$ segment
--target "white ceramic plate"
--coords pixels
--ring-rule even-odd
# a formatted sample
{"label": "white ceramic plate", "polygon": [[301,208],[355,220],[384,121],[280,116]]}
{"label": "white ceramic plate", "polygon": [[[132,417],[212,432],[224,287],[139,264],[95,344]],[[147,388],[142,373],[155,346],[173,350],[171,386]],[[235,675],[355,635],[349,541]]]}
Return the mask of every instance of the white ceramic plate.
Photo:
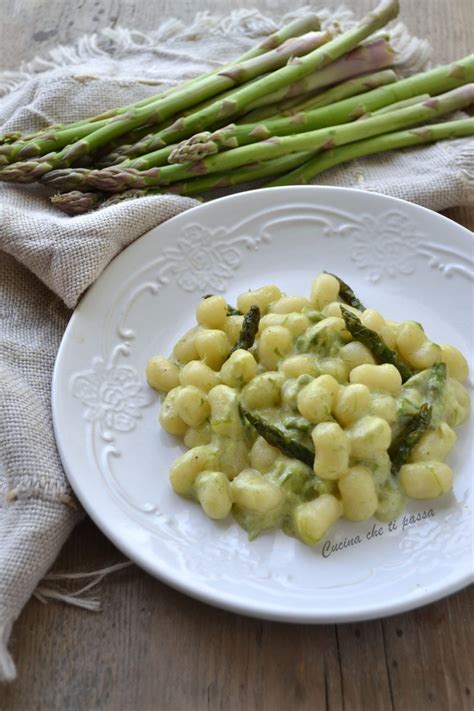
{"label": "white ceramic plate", "polygon": [[150,231],[117,257],[84,297],[69,323],[57,358],[53,384],[54,425],[61,458],[75,492],[94,521],[125,554],[160,580],[209,603],[249,615],[295,622],[338,622],[378,617],[406,610],[439,598],[468,584],[472,579],[472,432],[464,425],[450,463],[455,472],[454,492],[435,501],[411,502],[394,527],[373,520],[358,524],[339,522],[314,550],[279,532],[267,532],[251,543],[232,518],[222,524],[209,520],[198,506],[173,494],[167,478],[171,461],[184,450],[174,438],[161,431],[157,422],[159,400],[146,385],[143,371],[150,355],[169,352],[177,337],[193,325],[196,301],[206,292],[224,293],[231,304],[242,291],[275,282],[289,293],[307,294],[313,277],[324,269],[336,273],[349,282],[362,300],[393,320],[417,319],[435,341],[452,343],[466,353],[472,353],[472,314],[474,269],[472,233],[438,214],[399,200],[355,190],[309,186],[260,190],[224,198],[199,206]]}

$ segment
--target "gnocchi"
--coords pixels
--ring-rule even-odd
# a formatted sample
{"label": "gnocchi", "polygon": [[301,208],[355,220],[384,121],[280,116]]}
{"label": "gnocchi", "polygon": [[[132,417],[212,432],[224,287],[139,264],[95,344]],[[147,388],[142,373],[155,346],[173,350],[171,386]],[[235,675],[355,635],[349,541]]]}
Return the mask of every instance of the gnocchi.
{"label": "gnocchi", "polygon": [[[322,273],[312,282],[308,296],[286,295],[274,284],[243,293],[237,299],[237,309],[229,307],[224,296],[205,296],[196,306],[196,326],[176,342],[170,358],[155,354],[145,367],[148,385],[163,394],[159,422],[169,434],[183,437],[188,450],[174,461],[170,473],[171,486],[177,494],[195,500],[210,519],[223,520],[231,513],[252,539],[263,530],[277,526],[309,545],[316,545],[340,517],[356,522],[374,517],[387,522],[401,513],[406,497],[421,499],[440,497],[452,488],[453,470],[445,462],[457,440],[455,429],[469,417],[470,397],[462,382],[468,377],[467,361],[455,346],[434,344],[416,321],[394,322],[356,300],[346,305],[347,286],[332,274]],[[350,325],[354,317],[371,335],[369,340],[360,340]],[[250,342],[241,338],[253,318]],[[381,357],[389,348],[396,358]]]}

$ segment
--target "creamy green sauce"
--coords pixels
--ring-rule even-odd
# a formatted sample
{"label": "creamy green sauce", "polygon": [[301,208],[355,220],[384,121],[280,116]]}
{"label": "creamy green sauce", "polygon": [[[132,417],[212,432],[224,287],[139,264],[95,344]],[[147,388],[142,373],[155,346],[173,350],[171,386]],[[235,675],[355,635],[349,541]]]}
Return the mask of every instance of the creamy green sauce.
{"label": "creamy green sauce", "polygon": [[[247,511],[234,507],[233,514],[239,525],[247,531],[251,541],[266,529],[280,527],[289,535],[295,535],[292,512],[295,507],[322,494],[338,494],[336,481],[324,480],[317,476],[311,468],[298,460],[289,458],[282,454],[271,469],[264,474],[264,478],[280,487],[284,494],[284,501],[274,510],[263,514]],[[261,416],[293,439],[314,450],[310,434],[315,425],[300,414],[297,408],[298,392],[314,379],[309,375],[303,374],[296,378],[284,379],[281,386],[281,403],[277,407],[257,409]],[[373,474],[379,504],[375,516],[379,521],[387,522],[397,517],[404,508],[406,499],[400,487],[398,478],[390,473],[391,461],[385,453],[376,459],[350,459],[350,466],[357,464],[365,465]],[[338,333],[326,328],[316,336],[311,325],[304,334],[296,338],[293,351],[286,355],[311,354],[320,373],[324,373],[324,358],[340,358],[340,350],[347,342]],[[428,369],[414,375],[405,383],[398,398],[394,398],[396,405],[396,421],[391,425],[393,436],[396,436],[406,417],[416,412],[425,398],[429,373]],[[465,415],[464,409],[458,404],[453,404],[454,397],[448,398],[452,379],[448,379],[444,394],[434,405],[431,426],[435,427],[450,418],[457,425]],[[221,454],[221,467],[230,474],[229,461],[235,461],[237,442],[213,434],[212,440]],[[257,435],[248,424],[243,423],[245,446],[251,446]],[[319,312],[311,310],[311,319],[316,323],[325,317]],[[381,393],[371,391],[371,399],[374,404]],[[349,385],[349,380],[343,379],[340,384]],[[240,397],[245,403],[245,388]],[[337,421],[328,413],[328,420]]]}
{"label": "creamy green sauce", "polygon": [[[218,386],[213,385],[202,400],[196,401],[194,407],[206,406],[214,397],[207,420],[186,432],[185,441],[189,449],[209,447],[209,464],[202,471],[213,470],[189,488],[186,473],[171,473],[177,493],[197,499],[204,508],[212,503],[200,486],[203,481],[223,481],[228,490],[228,509],[252,540],[264,530],[276,527],[308,543],[318,541],[326,530],[314,528],[309,532],[300,526],[312,526],[313,502],[322,502],[333,510],[324,512],[329,527],[341,514],[355,521],[373,516],[384,523],[396,518],[404,508],[406,498],[388,452],[389,443],[404,439],[407,424],[429,400],[432,405],[430,432],[440,427],[452,444],[456,438],[452,430],[467,418],[470,404],[466,389],[450,376],[433,385],[432,368],[418,371],[408,362],[414,374],[400,387],[401,378],[394,365],[386,366],[391,372],[377,370],[376,381],[360,381],[358,392],[366,398],[361,410],[341,412],[335,405],[340,393],[351,393],[343,388],[353,384],[351,372],[356,366],[375,362],[369,352],[352,339],[341,320],[313,308],[305,308],[300,312],[288,313],[279,324],[287,329],[285,339],[268,349],[264,361],[261,337],[267,327],[262,330],[253,346],[243,355],[254,364],[252,378],[238,376],[217,395]],[[339,433],[332,441],[331,460],[320,458],[322,449],[315,453],[316,427],[328,424]],[[321,375],[331,375],[329,387],[334,389],[327,402],[322,395],[312,395],[317,414],[303,404],[312,388],[305,389]],[[180,350],[192,349],[198,327],[180,341]],[[342,481],[354,472],[362,487],[352,489]],[[167,395],[166,417],[174,416],[174,400]],[[439,466],[432,474],[435,479],[441,463],[425,456],[426,470],[433,464]],[[252,497],[262,481],[259,504],[252,505]],[[292,356],[305,356],[295,366],[285,365]],[[262,492],[269,492],[271,506],[262,506]],[[242,472],[247,472],[242,484],[234,487],[232,483]],[[184,365],[176,359],[170,363],[181,372]],[[439,480],[439,492],[447,491],[450,486]],[[265,308],[262,314],[282,316]],[[415,498],[429,498],[413,490]],[[261,444],[260,460],[254,453]],[[258,430],[259,422],[267,428],[265,432]],[[283,446],[282,442],[292,442],[293,447]],[[302,460],[287,456],[290,451]],[[301,373],[293,378],[284,373]],[[373,382],[380,383],[380,390],[375,389]],[[217,373],[211,376],[219,383],[219,377]]]}

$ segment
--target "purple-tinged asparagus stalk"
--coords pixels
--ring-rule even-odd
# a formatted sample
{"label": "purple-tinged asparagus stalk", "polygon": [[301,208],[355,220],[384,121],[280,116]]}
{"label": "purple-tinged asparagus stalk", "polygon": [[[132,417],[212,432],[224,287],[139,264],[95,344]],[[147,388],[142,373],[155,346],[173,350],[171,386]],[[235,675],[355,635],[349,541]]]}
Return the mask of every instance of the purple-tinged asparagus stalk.
{"label": "purple-tinged asparagus stalk", "polygon": [[54,205],[64,212],[72,216],[84,214],[94,209],[103,201],[103,197],[100,193],[94,192],[88,192],[72,191],[67,193],[53,195],[50,199]]}
{"label": "purple-tinged asparagus stalk", "polygon": [[270,94],[265,94],[252,104],[252,110],[265,106],[313,92],[366,73],[389,67],[393,65],[396,53],[385,39],[378,39],[377,41],[360,45],[319,71],[305,77],[301,80]]}

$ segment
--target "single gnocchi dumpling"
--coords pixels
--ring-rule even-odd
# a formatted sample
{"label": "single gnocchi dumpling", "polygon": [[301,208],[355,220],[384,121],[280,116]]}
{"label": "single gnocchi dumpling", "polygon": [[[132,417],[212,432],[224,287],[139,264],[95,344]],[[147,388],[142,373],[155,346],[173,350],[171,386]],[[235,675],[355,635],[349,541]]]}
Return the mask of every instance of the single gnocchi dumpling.
{"label": "single gnocchi dumpling", "polygon": [[232,481],[231,488],[233,499],[236,505],[246,510],[264,514],[280,506],[283,501],[283,493],[281,488],[263,477],[259,471],[254,469],[245,469]]}
{"label": "single gnocchi dumpling", "polygon": [[321,274],[312,282],[310,300],[312,305],[316,308],[320,310],[332,302],[336,301],[339,294],[339,282],[333,275],[327,274]]}
{"label": "single gnocchi dumpling", "polygon": [[208,402],[210,407],[209,416],[209,420],[211,428],[216,434],[231,437],[241,435],[243,424],[239,412],[239,402],[237,393],[233,388],[223,384],[217,386],[210,391],[208,395]]}
{"label": "single gnocchi dumpling", "polygon": [[409,321],[401,324],[398,329],[396,340],[396,346],[402,357],[409,365],[421,370],[428,368],[436,362],[440,361],[442,357],[442,352],[439,346],[429,341],[426,336],[422,327],[419,323]]}
{"label": "single gnocchi dumpling", "polygon": [[385,391],[395,396],[400,395],[402,382],[401,374],[395,366],[389,363],[381,365],[364,364],[357,366],[351,370],[349,379],[352,384],[357,383],[366,385],[371,391]]}
{"label": "single gnocchi dumpling", "polygon": [[180,387],[176,387],[169,392],[163,402],[161,407],[159,421],[161,425],[169,434],[178,435],[184,435],[187,429],[187,425],[180,416],[177,409],[176,400],[180,391]]}
{"label": "single gnocchi dumpling", "polygon": [[324,494],[313,500],[300,504],[295,508],[293,516],[294,525],[298,536],[305,543],[313,545],[319,542],[325,535],[329,529],[337,520],[342,514],[343,509],[339,500],[331,494]]}
{"label": "single gnocchi dumpling", "polygon": [[201,300],[196,309],[196,320],[203,326],[210,329],[223,329],[225,326],[227,314],[227,304],[225,298],[221,296],[211,296]]}
{"label": "single gnocchi dumpling", "polygon": [[290,331],[283,326],[269,326],[263,330],[260,336],[258,348],[258,358],[260,363],[268,370],[275,370],[282,358],[290,352],[293,342],[293,337]]}
{"label": "single gnocchi dumpling", "polygon": [[349,375],[355,367],[365,364],[370,364],[375,365],[375,360],[373,355],[365,345],[357,341],[351,341],[342,347],[339,352],[339,357],[344,365],[345,365],[347,374]]}
{"label": "single gnocchi dumpling", "polygon": [[216,371],[219,370],[231,351],[231,346],[229,341],[225,332],[219,329],[203,329],[195,335],[195,346],[197,351],[198,357],[202,360],[212,369]]}
{"label": "single gnocchi dumpling", "polygon": [[279,364],[279,370],[287,379],[296,378],[301,375],[309,375],[316,378],[320,373],[316,358],[312,355],[294,355],[288,357]]}
{"label": "single gnocchi dumpling", "polygon": [[347,436],[341,427],[336,422],[325,422],[317,425],[312,432],[312,438],[314,446],[315,455],[313,468],[316,474],[323,479],[338,479],[343,476],[347,472],[349,464],[350,442]]}
{"label": "single gnocchi dumpling", "polygon": [[259,436],[255,441],[250,451],[250,462],[252,467],[263,474],[271,470],[275,462],[281,453],[279,449],[268,443],[263,437]]}
{"label": "single gnocchi dumpling", "polygon": [[441,359],[447,366],[449,376],[461,382],[467,379],[469,372],[468,362],[464,356],[458,349],[450,345],[444,344],[440,346],[441,352]]}
{"label": "single gnocchi dumpling", "polygon": [[447,464],[437,461],[421,461],[401,466],[400,474],[400,482],[403,490],[407,496],[417,499],[430,499],[438,497],[452,489],[453,473],[451,469]]}
{"label": "single gnocchi dumpling", "polygon": [[331,375],[321,375],[314,379],[299,392],[297,398],[297,406],[298,410],[306,419],[315,424],[331,419],[331,415],[335,400],[340,388],[338,383]]}
{"label": "single gnocchi dumpling", "polygon": [[281,402],[281,392],[282,386],[285,380],[283,374],[275,372],[267,372],[259,374],[245,386],[242,392],[240,400],[244,403],[249,410],[275,407]]}
{"label": "single gnocchi dumpling", "polygon": [[161,356],[155,356],[148,361],[146,371],[147,381],[150,386],[159,391],[167,393],[180,384],[179,373],[177,366],[168,359]]}
{"label": "single gnocchi dumpling", "polygon": [[175,345],[173,349],[173,356],[179,363],[184,364],[190,361],[198,359],[199,355],[196,344],[196,337],[201,327],[197,326],[188,331]]}
{"label": "single gnocchi dumpling", "polygon": [[196,447],[189,450],[176,459],[170,471],[170,479],[172,486],[176,493],[189,496],[192,492],[196,478],[200,472],[206,469],[214,469],[218,461],[218,450],[210,444]]}
{"label": "single gnocchi dumpling", "polygon": [[175,401],[176,410],[179,417],[190,427],[197,427],[205,422],[211,413],[211,410],[206,392],[193,385],[188,385],[179,388]]}
{"label": "single gnocchi dumpling", "polygon": [[358,420],[346,430],[350,445],[351,456],[360,459],[370,459],[388,450],[391,440],[392,434],[390,426],[388,422],[380,417],[370,415],[366,415]]}
{"label": "single gnocchi dumpling", "polygon": [[300,296],[283,296],[271,304],[269,310],[274,313],[281,314],[288,314],[294,312],[301,312],[303,309],[311,306],[311,302],[307,298]]}
{"label": "single gnocchi dumpling", "polygon": [[346,474],[338,479],[338,488],[342,499],[343,513],[344,517],[352,521],[361,521],[370,518],[376,512],[378,505],[378,500],[373,475],[370,470],[366,467],[359,465],[350,468]]}
{"label": "single gnocchi dumpling", "polygon": [[200,360],[191,360],[178,371],[179,383],[183,386],[193,386],[205,392],[207,392],[217,385],[219,384],[219,377],[213,369]]}
{"label": "single gnocchi dumpling", "polygon": [[219,471],[208,471],[204,470],[197,475],[194,485],[195,494],[204,511],[209,517],[217,520],[226,518],[230,512],[233,503],[231,487],[228,479],[224,473]]}
{"label": "single gnocchi dumpling", "polygon": [[357,383],[340,388],[335,401],[333,410],[336,418],[341,425],[348,426],[368,413],[371,397],[369,388],[365,384]]}

